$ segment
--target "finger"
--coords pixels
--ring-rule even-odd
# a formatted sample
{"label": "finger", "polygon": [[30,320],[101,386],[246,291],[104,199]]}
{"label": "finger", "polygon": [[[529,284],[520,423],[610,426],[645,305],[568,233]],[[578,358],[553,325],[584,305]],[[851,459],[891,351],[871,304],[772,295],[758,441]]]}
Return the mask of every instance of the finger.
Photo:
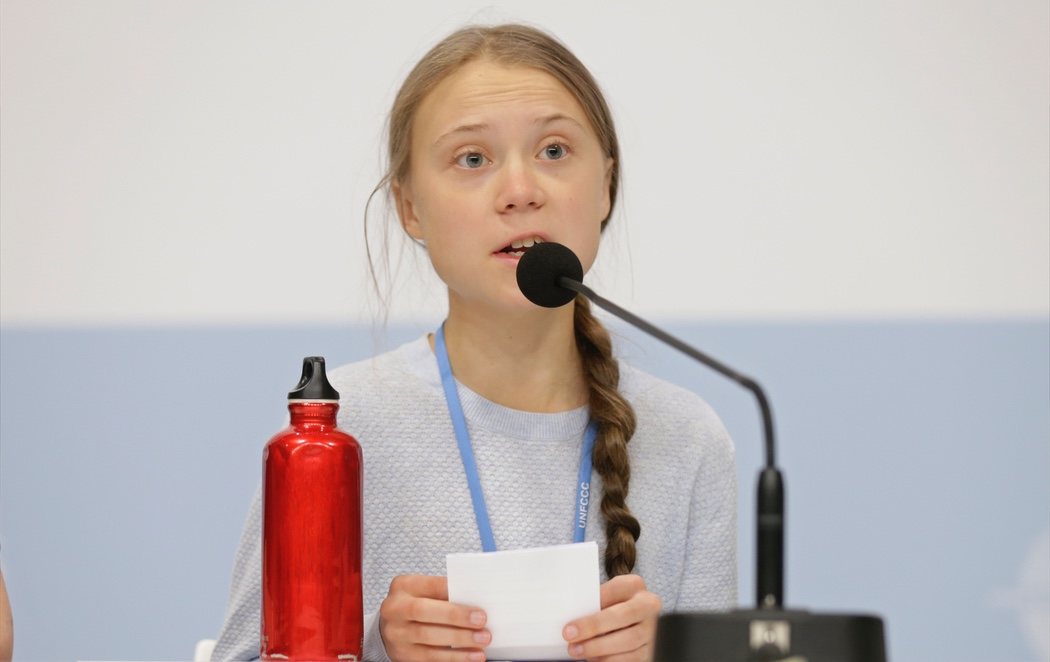
{"label": "finger", "polygon": [[451,648],[421,646],[416,649],[420,651],[424,654],[419,658],[431,662],[484,662],[487,658],[483,651],[477,650],[449,649]]}
{"label": "finger", "polygon": [[423,623],[411,623],[404,627],[409,640],[422,645],[437,647],[450,647],[462,649],[481,649],[491,643],[491,633],[487,630],[474,630]]}
{"label": "finger", "polygon": [[653,619],[658,615],[661,607],[660,597],[645,590],[625,602],[619,602],[590,615],[567,624],[563,630],[563,637],[571,643],[580,642]]}
{"label": "finger", "polygon": [[601,607],[605,608],[613,604],[626,601],[637,593],[647,589],[645,582],[640,576],[632,574],[620,575],[608,581],[600,587],[600,597]]}
{"label": "finger", "polygon": [[627,659],[644,659],[636,653],[650,643],[650,636],[643,624],[639,623],[586,641],[570,644],[568,648],[570,656],[576,659],[582,659],[593,660],[610,656],[628,655]]}
{"label": "finger", "polygon": [[438,600],[448,600],[447,578],[440,576],[416,575],[398,575],[392,580],[389,591],[390,594],[403,593],[414,596],[430,598]]}
{"label": "finger", "polygon": [[424,598],[403,596],[386,600],[380,607],[380,616],[388,627],[413,623],[440,625],[475,630],[481,629],[486,624],[486,615],[484,611],[473,607]]}
{"label": "finger", "polygon": [[475,630],[482,628],[486,621],[485,612],[479,609],[464,605],[438,600],[434,600],[423,598],[412,599],[408,605],[404,616],[406,620],[422,623],[444,625]]}
{"label": "finger", "polygon": [[638,575],[620,575],[601,585],[600,590],[600,599],[601,611],[567,624],[563,630],[563,637],[570,642],[580,641],[623,627],[628,623],[623,623],[616,627],[606,623],[607,616],[606,611],[616,604],[623,603],[640,590],[644,590],[645,586],[644,581]]}
{"label": "finger", "polygon": [[392,599],[390,604],[385,601],[381,608],[381,613],[386,621],[406,620],[476,629],[483,627],[487,619],[485,612],[472,606],[448,603],[447,578],[438,576],[414,575],[402,575],[394,578],[391,583],[389,593]]}

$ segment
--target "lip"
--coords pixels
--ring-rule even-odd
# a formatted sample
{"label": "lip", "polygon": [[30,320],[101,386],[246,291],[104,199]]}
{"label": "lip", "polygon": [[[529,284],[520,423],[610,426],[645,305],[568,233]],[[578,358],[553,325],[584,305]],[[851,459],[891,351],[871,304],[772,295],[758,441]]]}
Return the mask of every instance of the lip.
{"label": "lip", "polygon": [[515,241],[523,241],[527,239],[540,238],[543,242],[547,242],[551,241],[549,237],[546,233],[535,231],[530,232],[524,232],[512,237],[493,251],[493,255],[511,258],[516,262],[518,258],[507,253],[503,253],[502,249],[510,245]]}
{"label": "lip", "polygon": [[492,255],[495,259],[507,265],[515,267],[521,259],[520,256],[507,253],[497,252]]}

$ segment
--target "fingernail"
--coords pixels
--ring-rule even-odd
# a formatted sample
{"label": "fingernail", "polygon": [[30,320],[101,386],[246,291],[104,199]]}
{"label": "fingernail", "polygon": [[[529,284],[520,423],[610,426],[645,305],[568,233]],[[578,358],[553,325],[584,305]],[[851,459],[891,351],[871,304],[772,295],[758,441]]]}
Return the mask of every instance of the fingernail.
{"label": "fingernail", "polygon": [[481,652],[473,652],[469,654],[468,659],[472,662],[485,662],[485,654]]}
{"label": "fingernail", "polygon": [[485,614],[480,611],[474,611],[470,613],[469,619],[471,623],[475,625],[482,625],[485,620]]}
{"label": "fingernail", "polygon": [[483,644],[487,643],[490,637],[489,631],[478,631],[473,634],[473,638],[476,643]]}
{"label": "fingernail", "polygon": [[578,644],[571,647],[570,652],[574,657],[578,657],[582,656],[583,652],[583,646]]}
{"label": "fingernail", "polygon": [[571,640],[578,636],[578,628],[573,625],[569,625],[564,628],[564,638],[567,640]]}

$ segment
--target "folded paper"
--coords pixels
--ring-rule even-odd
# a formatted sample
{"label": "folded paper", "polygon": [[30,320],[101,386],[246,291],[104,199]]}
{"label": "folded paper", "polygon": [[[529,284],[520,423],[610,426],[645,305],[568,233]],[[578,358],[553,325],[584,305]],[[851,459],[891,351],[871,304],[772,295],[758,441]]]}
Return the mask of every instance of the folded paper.
{"label": "folded paper", "polygon": [[561,633],[567,622],[600,611],[600,581],[597,543],[591,542],[484,553],[457,553],[446,556],[449,597],[451,602],[478,607],[486,611],[488,628],[492,635],[491,644],[485,649],[487,659],[523,661],[568,659],[568,645]]}

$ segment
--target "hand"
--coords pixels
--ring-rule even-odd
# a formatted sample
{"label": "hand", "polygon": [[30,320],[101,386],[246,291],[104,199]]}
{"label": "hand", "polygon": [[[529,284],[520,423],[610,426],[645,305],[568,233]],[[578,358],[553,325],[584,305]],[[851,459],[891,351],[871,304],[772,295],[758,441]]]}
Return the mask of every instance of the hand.
{"label": "hand", "polygon": [[637,575],[620,575],[602,585],[600,591],[601,611],[569,623],[564,627],[563,636],[569,644],[568,648],[571,658],[588,660],[592,662],[647,662],[652,660],[657,620],[662,604],[659,597],[646,589],[645,581]]}
{"label": "hand", "polygon": [[438,576],[402,575],[393,579],[387,596],[379,607],[380,630],[388,655],[393,662],[484,662],[485,655],[482,649],[491,641],[491,635],[484,627],[487,615],[479,609],[448,602],[447,578]]}

